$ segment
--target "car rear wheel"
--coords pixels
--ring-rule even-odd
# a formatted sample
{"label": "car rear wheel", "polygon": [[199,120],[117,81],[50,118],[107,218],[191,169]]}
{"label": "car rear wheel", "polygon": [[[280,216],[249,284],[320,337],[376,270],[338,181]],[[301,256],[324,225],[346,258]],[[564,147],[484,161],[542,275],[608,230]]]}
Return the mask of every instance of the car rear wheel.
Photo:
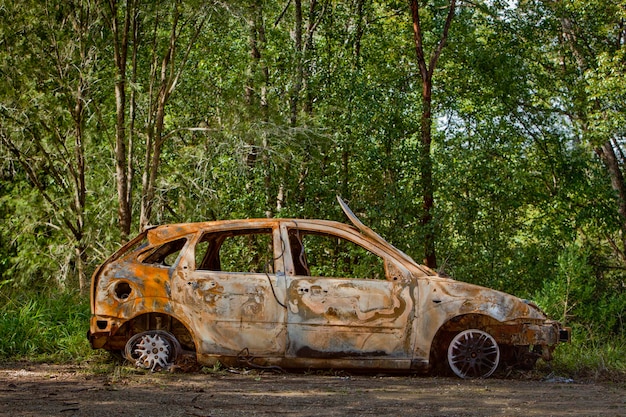
{"label": "car rear wheel", "polygon": [[125,346],[124,356],[128,360],[134,363],[137,367],[154,371],[169,369],[180,354],[181,350],[180,344],[174,335],[168,332],[160,330],[151,330],[134,335],[128,341]]}
{"label": "car rear wheel", "polygon": [[470,329],[458,333],[451,341],[448,348],[447,356],[447,360],[451,370],[458,376],[462,378],[487,378],[497,369],[500,359],[500,350],[498,345],[494,338],[488,333],[477,329]]}

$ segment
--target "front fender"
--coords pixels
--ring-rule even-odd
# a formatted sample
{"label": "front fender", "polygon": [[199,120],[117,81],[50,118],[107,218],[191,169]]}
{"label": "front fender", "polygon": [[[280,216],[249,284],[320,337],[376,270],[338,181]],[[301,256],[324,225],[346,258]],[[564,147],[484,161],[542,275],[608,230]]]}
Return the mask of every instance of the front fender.
{"label": "front fender", "polygon": [[442,316],[443,321],[455,316],[471,314],[479,314],[488,316],[500,322],[505,322],[518,319],[523,319],[533,322],[540,322],[547,319],[546,315],[535,305],[512,295],[499,291],[475,285],[448,279],[430,280],[429,289],[421,293],[425,295],[423,302],[423,307],[426,315]]}
{"label": "front fender", "polygon": [[[534,305],[512,295],[495,290],[442,277],[431,277],[421,280],[420,289],[421,296],[416,317],[414,337],[414,354],[416,360],[429,357],[432,344],[439,330],[445,325],[462,317],[473,317],[480,318],[476,324],[464,323],[458,323],[459,328],[472,325],[484,328],[488,325],[497,326],[503,337],[493,336],[503,341],[508,337],[518,337],[517,341],[510,339],[512,344],[536,344],[532,341],[546,340],[551,342],[553,338],[553,333],[550,326],[544,331],[540,332],[533,336],[532,326],[543,326],[547,319],[545,314]],[[530,326],[528,331],[523,330],[523,326]],[[517,336],[520,332],[527,336]]]}

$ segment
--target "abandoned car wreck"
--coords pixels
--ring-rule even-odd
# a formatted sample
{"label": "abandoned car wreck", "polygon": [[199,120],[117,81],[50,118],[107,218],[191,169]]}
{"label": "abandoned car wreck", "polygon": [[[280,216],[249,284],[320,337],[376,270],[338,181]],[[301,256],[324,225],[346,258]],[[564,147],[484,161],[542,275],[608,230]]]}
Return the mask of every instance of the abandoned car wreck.
{"label": "abandoned car wreck", "polygon": [[556,344],[570,341],[570,330],[549,319],[536,305],[508,294],[444,277],[416,262],[361,223],[344,202],[337,199],[354,226],[332,221],[297,219],[245,219],[157,226],[144,231],[105,261],[92,276],[90,338],[91,347],[123,352],[126,358],[142,368],[156,370],[169,368],[186,351],[201,365],[252,366],[278,366],[282,368],[369,369],[413,371],[450,370],[460,378],[489,377],[501,364],[531,368],[539,357],[549,361]]}

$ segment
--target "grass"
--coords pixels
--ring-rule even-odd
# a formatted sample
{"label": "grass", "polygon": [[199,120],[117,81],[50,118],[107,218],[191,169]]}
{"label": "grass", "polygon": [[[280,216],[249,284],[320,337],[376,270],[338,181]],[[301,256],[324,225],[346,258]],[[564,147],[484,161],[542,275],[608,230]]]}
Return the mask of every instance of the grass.
{"label": "grass", "polygon": [[555,352],[554,359],[549,366],[560,375],[579,380],[587,380],[626,381],[626,338],[614,336],[599,339],[583,332],[575,333],[571,344],[559,345]]}
{"label": "grass", "polygon": [[21,295],[17,293],[10,294],[0,293],[0,304],[4,304],[0,309],[0,360],[13,360],[26,358],[33,361],[50,361],[60,363],[65,363],[85,360],[93,354],[86,338],[90,313],[88,300],[83,299],[76,294],[57,294],[51,295],[31,294]]}
{"label": "grass", "polygon": [[[73,293],[45,295],[39,294],[8,294],[0,291],[0,361],[10,361],[25,360],[36,362],[67,363],[83,363],[88,361],[94,373],[120,372],[119,361],[114,361],[106,351],[92,350],[86,338],[90,315],[88,299]],[[555,375],[576,380],[616,381],[626,382],[626,336],[597,336],[581,327],[575,327],[572,343],[559,345],[554,354],[554,360],[548,363],[539,362],[536,372]],[[219,365],[212,368],[202,368],[203,373],[218,373],[224,370]]]}

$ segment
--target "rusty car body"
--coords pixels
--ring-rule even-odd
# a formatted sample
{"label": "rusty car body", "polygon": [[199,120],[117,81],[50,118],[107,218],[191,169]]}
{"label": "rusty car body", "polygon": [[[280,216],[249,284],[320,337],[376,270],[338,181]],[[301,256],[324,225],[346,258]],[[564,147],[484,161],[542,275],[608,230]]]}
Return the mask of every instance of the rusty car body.
{"label": "rusty car body", "polygon": [[112,255],[93,274],[91,292],[91,319],[88,337],[92,347],[121,352],[138,366],[155,370],[168,368],[185,352],[202,365],[250,366],[310,369],[315,368],[372,369],[415,371],[447,369],[462,377],[488,377],[502,364],[532,367],[539,356],[549,361],[557,343],[569,341],[570,331],[548,317],[534,304],[502,292],[453,280],[419,264],[361,223],[342,199],[338,200],[354,226],[328,220],[285,219],[252,219],[166,225],[149,228]]}

